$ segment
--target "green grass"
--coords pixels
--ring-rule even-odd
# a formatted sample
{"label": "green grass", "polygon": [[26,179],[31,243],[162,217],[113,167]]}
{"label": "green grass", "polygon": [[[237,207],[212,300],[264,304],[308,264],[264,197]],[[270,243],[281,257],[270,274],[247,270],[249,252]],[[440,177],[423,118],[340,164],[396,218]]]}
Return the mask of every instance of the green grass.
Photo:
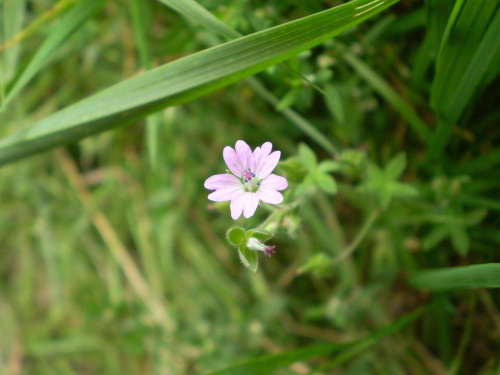
{"label": "green grass", "polygon": [[[498,1],[458,0],[454,3],[357,0],[336,8],[341,2],[255,1],[251,2],[83,0],[2,0],[0,10],[0,375],[9,374],[444,374],[499,375],[498,338],[500,334],[499,263],[499,171],[500,139],[498,101],[500,41],[496,28],[500,11]],[[225,171],[222,149],[242,138],[254,148],[269,140],[283,154],[276,173],[287,177],[289,186],[279,210],[263,205],[251,219],[231,220],[228,205],[209,202],[203,183],[208,176]],[[245,269],[238,257],[238,250],[226,241],[226,231],[233,226],[271,230],[277,252],[270,258],[260,255],[257,273]]]}

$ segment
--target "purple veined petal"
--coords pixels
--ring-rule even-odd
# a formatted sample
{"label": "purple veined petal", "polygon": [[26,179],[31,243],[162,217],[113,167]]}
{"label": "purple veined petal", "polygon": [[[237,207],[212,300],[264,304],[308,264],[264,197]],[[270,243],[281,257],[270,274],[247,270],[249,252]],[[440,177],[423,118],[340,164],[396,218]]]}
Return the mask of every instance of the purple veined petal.
{"label": "purple veined petal", "polygon": [[245,194],[242,194],[231,201],[230,206],[231,216],[234,220],[238,219],[241,215],[243,211],[245,202]]}
{"label": "purple veined petal", "polygon": [[266,203],[273,204],[279,204],[283,202],[283,195],[277,191],[273,189],[266,189],[261,187],[256,193],[259,199]]}
{"label": "purple veined petal", "polygon": [[239,139],[236,143],[235,148],[238,159],[239,157],[240,164],[242,168],[237,176],[240,176],[243,171],[249,168],[253,171],[255,166],[255,161],[253,153],[251,149],[247,143]]}
{"label": "purple veined petal", "polygon": [[208,199],[212,201],[220,202],[225,201],[231,201],[241,196],[245,193],[242,187],[240,186],[241,187],[232,188],[220,189],[215,191],[208,195]]}
{"label": "purple veined petal", "polygon": [[261,182],[260,188],[262,189],[262,188],[266,190],[283,190],[287,188],[288,184],[287,180],[283,177],[274,174],[270,174],[267,178],[263,179]]}
{"label": "purple veined petal", "polygon": [[223,189],[231,187],[235,187],[242,186],[239,179],[233,175],[227,173],[225,174],[218,174],[210,177],[205,181],[204,186],[205,188],[210,190]]}
{"label": "purple veined petal", "polygon": [[258,206],[259,200],[256,193],[245,193],[244,211],[243,212],[245,218],[249,218],[254,215],[255,212]]}
{"label": "purple veined petal", "polygon": [[229,146],[226,146],[223,151],[223,157],[225,162],[229,169],[234,175],[239,176],[240,176],[243,169],[243,166],[242,166],[239,158],[235,150]]}
{"label": "purple veined petal", "polygon": [[272,143],[268,142],[265,142],[261,147],[257,147],[254,151],[255,165],[255,169],[256,173],[260,171],[262,162],[271,152],[272,148]]}
{"label": "purple veined petal", "polygon": [[264,179],[269,176],[270,173],[274,170],[278,163],[281,155],[281,151],[275,151],[266,157],[261,159],[255,173],[260,179]]}

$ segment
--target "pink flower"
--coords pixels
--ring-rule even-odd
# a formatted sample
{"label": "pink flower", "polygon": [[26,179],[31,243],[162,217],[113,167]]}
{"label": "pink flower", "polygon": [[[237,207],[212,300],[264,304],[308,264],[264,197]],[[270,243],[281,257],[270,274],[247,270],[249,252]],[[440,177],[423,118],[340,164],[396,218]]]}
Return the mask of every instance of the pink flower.
{"label": "pink flower", "polygon": [[228,146],[223,149],[223,157],[231,173],[220,174],[209,177],[205,182],[204,187],[215,191],[208,195],[208,199],[215,201],[230,201],[231,217],[235,220],[243,214],[245,218],[251,217],[255,212],[260,200],[270,204],[280,204],[283,200],[283,196],[279,191],[286,189],[288,184],[286,179],[271,173],[277,165],[281,155],[280,151],[271,152],[273,146],[269,141],[252,151],[246,142],[238,140],[234,149]]}

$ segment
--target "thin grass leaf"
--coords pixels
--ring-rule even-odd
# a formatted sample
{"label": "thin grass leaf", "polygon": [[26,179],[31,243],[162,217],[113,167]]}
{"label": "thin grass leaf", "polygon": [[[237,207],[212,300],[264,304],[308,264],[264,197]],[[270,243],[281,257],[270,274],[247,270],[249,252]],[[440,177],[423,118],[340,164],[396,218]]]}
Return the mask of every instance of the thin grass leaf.
{"label": "thin grass leaf", "polygon": [[438,157],[450,138],[453,127],[469,104],[474,94],[481,85],[490,67],[498,72],[497,67],[491,66],[500,48],[500,3],[495,0],[480,1],[457,1],[450,18],[438,59],[436,73],[431,93],[431,104],[441,118],[429,146],[428,157],[433,158]]}
{"label": "thin grass leaf", "polygon": [[424,140],[429,140],[431,133],[427,125],[409,105],[403,100],[399,94],[395,91],[374,71],[367,65],[347,50],[347,49],[340,46],[342,56],[351,67],[362,77],[388,102],[395,108],[408,123],[413,130]]}
{"label": "thin grass leaf", "polygon": [[435,270],[429,270],[418,272],[409,278],[409,283],[418,289],[427,290],[433,292],[438,292],[462,289],[487,288],[500,288],[500,263],[491,263],[489,264],[484,264],[467,266]]}
{"label": "thin grass leaf", "polygon": [[[55,18],[65,11],[69,7],[79,0],[61,0],[51,9],[37,19],[24,29],[13,35],[10,39],[1,41],[0,50],[1,53],[11,48],[25,39],[37,32],[41,28],[45,26],[51,19]],[[10,1],[24,7],[24,0],[4,0],[4,3],[8,3]],[[9,12],[5,12],[6,15],[10,14]]]}
{"label": "thin grass leaf", "polygon": [[331,361],[317,369],[313,373],[324,371],[339,365],[374,346],[384,338],[400,331],[406,326],[421,316],[431,308],[429,306],[403,316],[395,321],[391,324],[380,329],[374,332],[364,339],[335,356]]}
{"label": "thin grass leaf", "polygon": [[[136,41],[138,52],[142,67],[147,70],[151,69],[151,60],[147,36],[147,26],[148,22],[147,17],[148,4],[142,0],[133,0],[131,4],[131,12],[134,35]],[[146,118],[146,138],[149,162],[152,168],[156,169],[158,161],[158,154],[159,130],[161,123],[161,118],[159,114],[154,114]]]}
{"label": "thin grass leaf", "polygon": [[[4,43],[7,41],[12,39],[21,30],[25,16],[25,0],[4,0],[0,5],[0,43]],[[9,81],[16,70],[19,56],[20,48],[18,46],[13,47],[5,51],[0,51],[0,104],[3,100],[4,93],[4,83]]]}
{"label": "thin grass leaf", "polygon": [[190,18],[209,29],[229,39],[236,39],[242,36],[240,33],[228,26],[223,22],[221,21],[206,9],[193,0],[158,0],[180,14],[184,15],[185,17]]}
{"label": "thin grass leaf", "polygon": [[289,351],[275,355],[271,355],[258,358],[245,362],[227,367],[227,368],[208,373],[207,375],[237,375],[260,374],[264,375],[271,373],[276,370],[287,367],[297,362],[310,360],[310,359],[340,351],[348,347],[353,344],[339,343],[321,345],[310,347]]}
{"label": "thin grass leaf", "polygon": [[329,10],[235,40],[180,59],[120,83],[56,113],[38,122],[26,129],[0,141],[0,166],[56,146],[77,141],[87,136],[132,122],[163,108],[185,102],[241,80],[319,44],[369,18],[397,2],[398,0],[356,0]]}
{"label": "thin grass leaf", "polygon": [[94,14],[104,5],[107,0],[83,0],[72,8],[51,31],[48,37],[42,44],[26,66],[21,70],[14,81],[9,83],[4,105],[8,104],[28,83],[44,66],[56,50]]}
{"label": "thin grass leaf", "polygon": [[336,343],[310,347],[289,351],[275,355],[266,356],[255,359],[207,374],[208,375],[218,375],[269,374],[275,371],[289,366],[296,362],[305,361],[317,357],[340,352],[327,366],[322,366],[322,368],[330,368],[343,362],[368,349],[385,337],[396,333],[423,314],[427,309],[421,309],[417,311],[406,315],[391,324],[378,330],[367,337],[350,343]]}

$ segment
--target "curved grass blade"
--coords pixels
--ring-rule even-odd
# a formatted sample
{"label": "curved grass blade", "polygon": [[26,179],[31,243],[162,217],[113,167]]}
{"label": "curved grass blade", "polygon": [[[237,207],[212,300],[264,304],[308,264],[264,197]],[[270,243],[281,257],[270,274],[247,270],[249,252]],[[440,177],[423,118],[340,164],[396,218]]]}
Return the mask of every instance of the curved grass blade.
{"label": "curved grass blade", "polygon": [[132,122],[160,109],[185,102],[246,78],[315,46],[369,18],[397,2],[399,0],[356,0],[337,7],[282,25],[231,41],[172,62],[120,83],[60,111],[11,136],[0,141],[0,166],[5,164],[54,147],[76,141],[90,135]]}
{"label": "curved grass blade", "polygon": [[236,39],[242,36],[241,34],[224,23],[195,1],[191,0],[158,0],[180,14],[192,19],[200,24],[213,31],[229,39]]}
{"label": "curved grass blade", "polygon": [[339,46],[343,57],[350,66],[362,77],[388,102],[395,108],[408,123],[411,128],[423,139],[427,141],[429,140],[431,133],[427,125],[409,105],[404,100],[400,95],[375,72],[366,64],[351,53],[345,48]]}
{"label": "curved grass blade", "polygon": [[410,277],[409,282],[416,288],[426,290],[433,292],[438,292],[461,289],[486,288],[500,288],[500,263],[491,263],[489,264],[484,264],[442,269],[421,271]]}
{"label": "curved grass blade", "polygon": [[376,344],[385,337],[396,333],[427,311],[427,308],[423,308],[402,317],[387,326],[381,328],[369,335],[365,338],[348,343],[334,343],[293,350],[279,354],[266,356],[258,358],[242,363],[230,366],[224,369],[209,373],[208,375],[237,375],[256,374],[263,375],[272,373],[279,369],[287,367],[299,361],[306,361],[321,356],[337,353],[327,365],[321,368],[330,368],[340,364],[363,352]]}
{"label": "curved grass blade", "polygon": [[3,105],[7,105],[29,82],[43,67],[47,61],[58,48],[94,14],[104,5],[107,0],[82,0],[70,10],[68,12],[53,29],[26,66],[18,74],[15,80],[9,83],[6,97]]}
{"label": "curved grass blade", "polygon": [[474,1],[469,0],[465,1],[457,1],[449,21],[444,37],[437,63],[436,73],[431,92],[431,104],[441,118],[429,145],[428,158],[438,158],[450,138],[454,126],[491,69],[498,73],[498,68],[493,64],[500,48],[500,3],[496,0]]}

